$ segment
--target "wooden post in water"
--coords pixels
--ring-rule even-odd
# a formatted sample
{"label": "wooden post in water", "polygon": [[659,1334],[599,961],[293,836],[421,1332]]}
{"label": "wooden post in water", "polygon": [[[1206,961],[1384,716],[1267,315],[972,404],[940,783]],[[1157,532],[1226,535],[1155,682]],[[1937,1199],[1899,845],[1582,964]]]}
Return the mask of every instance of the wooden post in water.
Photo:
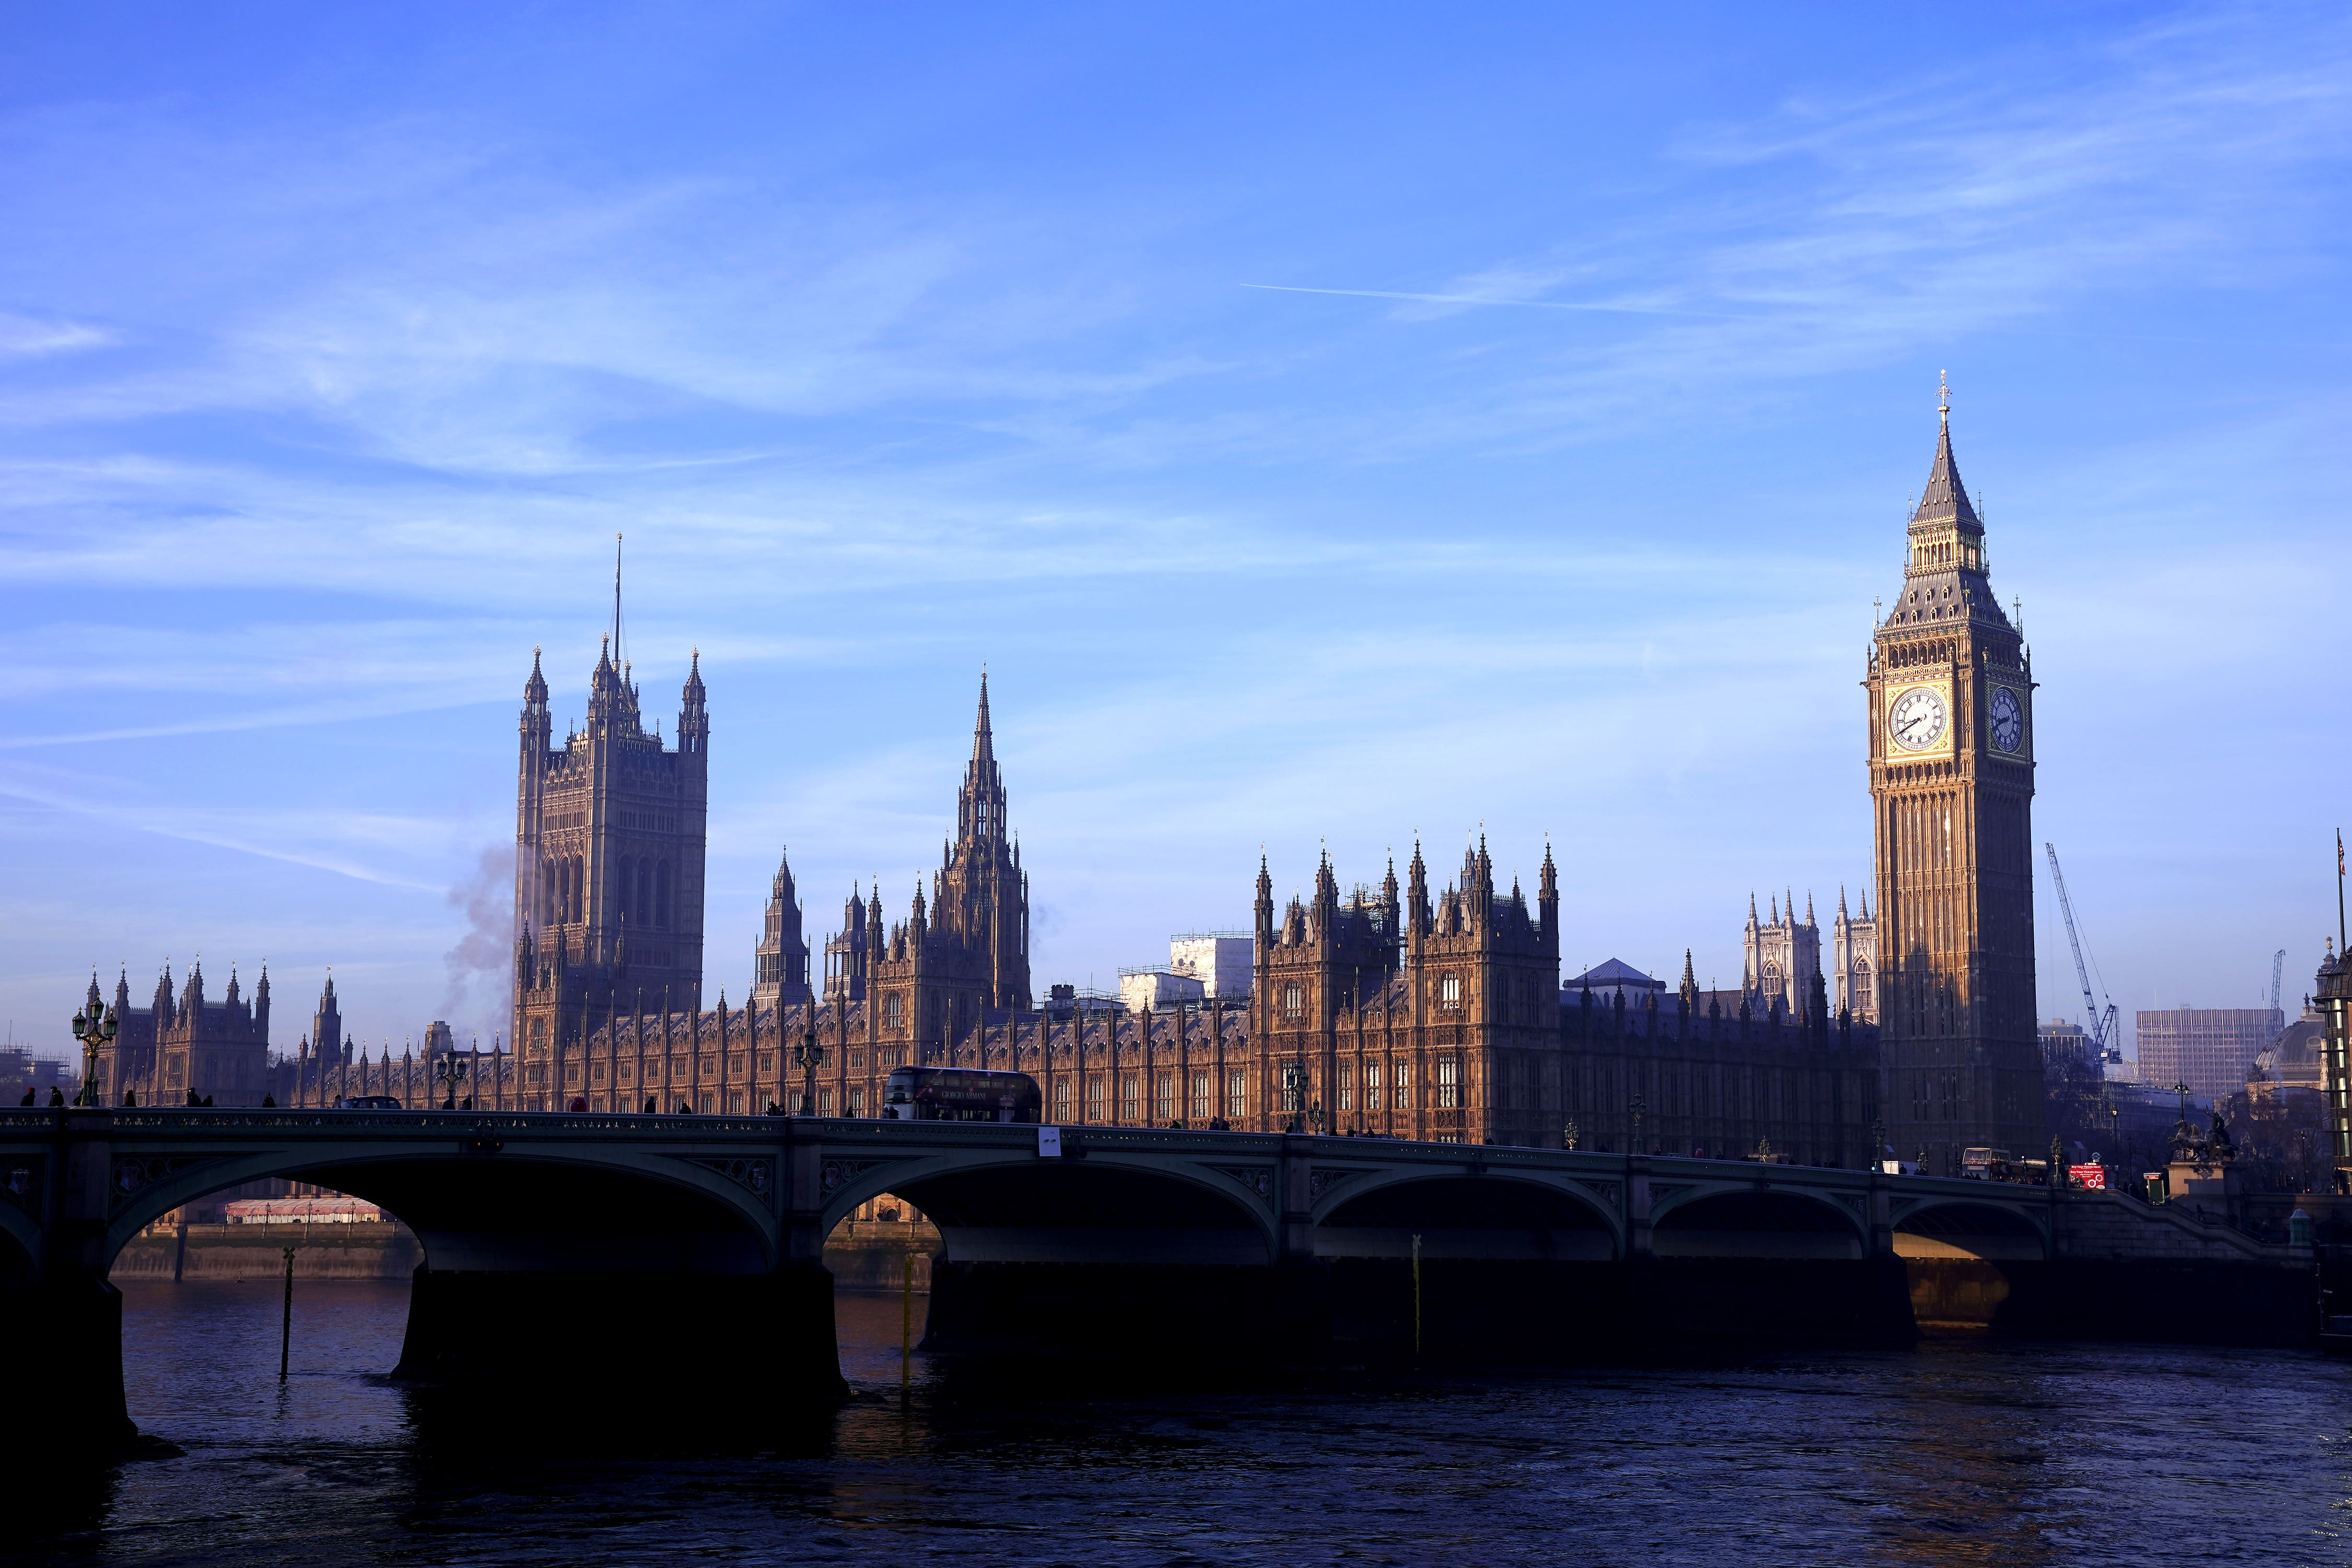
{"label": "wooden post in water", "polygon": [[1413,1343],[1415,1363],[1418,1366],[1422,1352],[1423,1322],[1421,1266],[1422,1233],[1413,1233],[1412,1237],[1412,1270],[1413,1302]]}
{"label": "wooden post in water", "polygon": [[278,1380],[281,1384],[287,1380],[290,1334],[290,1320],[296,1247],[289,1245],[283,1248],[285,1267],[281,1326],[281,1352]]}
{"label": "wooden post in water", "polygon": [[911,1218],[907,1247],[902,1256],[902,1331],[901,1392],[902,1405],[908,1398],[910,1386],[912,1275],[913,1271],[913,1238]]}

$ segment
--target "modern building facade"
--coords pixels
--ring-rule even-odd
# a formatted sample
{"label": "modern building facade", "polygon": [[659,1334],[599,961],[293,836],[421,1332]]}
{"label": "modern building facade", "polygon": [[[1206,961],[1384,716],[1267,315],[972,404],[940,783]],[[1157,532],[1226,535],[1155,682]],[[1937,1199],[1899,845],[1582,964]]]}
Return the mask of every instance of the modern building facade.
{"label": "modern building facade", "polygon": [[2278,1009],[2202,1009],[2185,1006],[2172,1009],[2141,1010],[2136,1016],[2137,1049],[2141,1080],[2158,1092],[2170,1091],[2176,1083],[2186,1083],[2196,1099],[2211,1103],[2239,1091],[2255,1058],[2275,1041],[2285,1023]]}
{"label": "modern building facade", "polygon": [[1232,1000],[1246,997],[1250,994],[1255,956],[1254,940],[1250,932],[1230,931],[1175,934],[1170,940],[1169,972],[1199,981],[1204,997]]}
{"label": "modern building facade", "polygon": [[2030,808],[2033,791],[2032,671],[2021,633],[1998,604],[1990,584],[1982,524],[1956,468],[1945,396],[1928,484],[1910,521],[1905,577],[1893,609],[1876,627],[1864,679],[1878,900],[1876,938],[1886,1121],[1897,1149],[1927,1151],[1930,1173],[1958,1174],[1963,1149],[1987,1145],[2021,1155],[2042,1148],[2046,1134],[2036,1023]]}

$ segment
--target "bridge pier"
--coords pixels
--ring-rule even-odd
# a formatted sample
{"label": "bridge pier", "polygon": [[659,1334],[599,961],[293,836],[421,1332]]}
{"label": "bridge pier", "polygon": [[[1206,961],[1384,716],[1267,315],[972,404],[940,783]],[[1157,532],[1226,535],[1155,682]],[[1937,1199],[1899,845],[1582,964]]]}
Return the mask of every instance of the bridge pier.
{"label": "bridge pier", "polygon": [[[619,1404],[695,1404],[701,1393],[740,1410],[747,1399],[798,1412],[845,1394],[836,1361],[832,1276],[820,1265],[789,1261],[765,1272],[728,1273],[416,1268],[395,1380],[427,1385],[482,1387],[517,1386]],[[706,1347],[713,1339],[747,1346],[746,1355],[726,1377],[703,1384]],[[663,1371],[664,1349],[675,1352],[679,1371]]]}
{"label": "bridge pier", "polygon": [[[17,1350],[16,1386],[22,1391],[0,1442],[24,1458],[124,1454],[134,1450],[139,1436],[127,1413],[121,1363],[121,1296],[108,1280],[109,1145],[100,1139],[59,1137],[50,1147],[47,1163],[59,1176],[37,1268],[27,1258],[0,1294],[0,1340]],[[102,1131],[111,1119],[103,1111],[74,1111],[76,1131]]]}

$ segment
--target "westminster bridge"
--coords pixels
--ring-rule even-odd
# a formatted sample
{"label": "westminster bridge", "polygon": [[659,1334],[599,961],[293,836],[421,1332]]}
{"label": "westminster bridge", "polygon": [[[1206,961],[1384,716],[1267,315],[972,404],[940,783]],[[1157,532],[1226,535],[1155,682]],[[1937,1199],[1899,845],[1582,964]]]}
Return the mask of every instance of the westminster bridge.
{"label": "westminster bridge", "polygon": [[142,1229],[198,1197],[264,1177],[314,1183],[374,1202],[414,1230],[423,1248],[397,1377],[425,1384],[601,1383],[653,1335],[742,1346],[748,1387],[790,1404],[839,1394],[825,1237],[862,1203],[887,1191],[918,1206],[940,1229],[927,1342],[934,1350],[1028,1357],[1372,1361],[1413,1355],[1553,1360],[1742,1336],[1907,1343],[1926,1318],[1969,1320],[2022,1332],[2294,1339],[2308,1331],[2312,1254],[2121,1194],[1727,1161],[1308,1135],[1076,1126],[1060,1129],[1057,1153],[1035,1126],[804,1118],[391,1110],[56,1109],[0,1111],[0,1321],[53,1432],[127,1441],[114,1257]]}

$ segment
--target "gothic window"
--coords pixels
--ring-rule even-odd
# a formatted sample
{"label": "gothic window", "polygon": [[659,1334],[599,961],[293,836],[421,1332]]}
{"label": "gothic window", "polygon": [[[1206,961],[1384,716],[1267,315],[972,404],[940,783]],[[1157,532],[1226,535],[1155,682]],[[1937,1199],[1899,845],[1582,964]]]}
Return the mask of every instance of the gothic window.
{"label": "gothic window", "polygon": [[1140,1120],[1140,1091],[1139,1074],[1129,1072],[1121,1074],[1120,1093],[1120,1121],[1131,1124]]}
{"label": "gothic window", "polygon": [[886,1026],[896,1030],[903,1026],[903,994],[893,991],[886,995],[884,1005],[884,1019]]}
{"label": "gothic window", "polygon": [[670,926],[671,868],[666,860],[657,865],[656,872],[653,924],[666,930]]}
{"label": "gothic window", "polygon": [[653,924],[651,918],[656,906],[653,892],[654,871],[651,863],[640,860],[636,875],[635,895],[632,907],[632,916],[641,923]]}
{"label": "gothic window", "polygon": [[636,920],[642,921],[642,912],[634,903],[634,860],[625,855],[618,860],[615,917],[623,921]]}
{"label": "gothic window", "polygon": [[865,1094],[862,1087],[853,1087],[848,1090],[847,1104],[847,1114],[852,1118],[862,1117],[865,1112]]}
{"label": "gothic window", "polygon": [[1099,1123],[1105,1120],[1104,1109],[1106,1086],[1102,1075],[1092,1075],[1087,1080],[1087,1121]]}
{"label": "gothic window", "polygon": [[1071,1106],[1071,1089],[1069,1082],[1066,1079],[1056,1079],[1054,1093],[1054,1115],[1056,1122],[1065,1123],[1069,1121]]}
{"label": "gothic window", "polygon": [[1210,1073],[1204,1069],[1195,1069],[1192,1075],[1191,1096],[1191,1115],[1196,1121],[1205,1121],[1213,1115]]}
{"label": "gothic window", "polygon": [[1286,984],[1283,993],[1283,1007],[1286,1016],[1296,1016],[1304,1012],[1304,988],[1297,982]]}
{"label": "gothic window", "polygon": [[1154,1115],[1156,1122],[1166,1123],[1175,1120],[1176,1080],[1173,1073],[1163,1072],[1157,1074],[1154,1089]]}
{"label": "gothic window", "polygon": [[1437,1079],[1437,1101],[1439,1109],[1458,1109],[1461,1104],[1459,1076],[1459,1058],[1452,1055],[1441,1055],[1436,1059]]}
{"label": "gothic window", "polygon": [[1440,1005],[1444,1010],[1459,1010],[1462,1005],[1462,992],[1460,977],[1457,973],[1449,972],[1441,975],[1439,984]]}
{"label": "gothic window", "polygon": [[1227,1073],[1225,1118],[1234,1121],[1240,1121],[1244,1115],[1245,1073],[1237,1070]]}
{"label": "gothic window", "polygon": [[1354,1091],[1352,1064],[1343,1061],[1338,1065],[1336,1088],[1337,1099],[1337,1110],[1351,1111],[1354,1108]]}

